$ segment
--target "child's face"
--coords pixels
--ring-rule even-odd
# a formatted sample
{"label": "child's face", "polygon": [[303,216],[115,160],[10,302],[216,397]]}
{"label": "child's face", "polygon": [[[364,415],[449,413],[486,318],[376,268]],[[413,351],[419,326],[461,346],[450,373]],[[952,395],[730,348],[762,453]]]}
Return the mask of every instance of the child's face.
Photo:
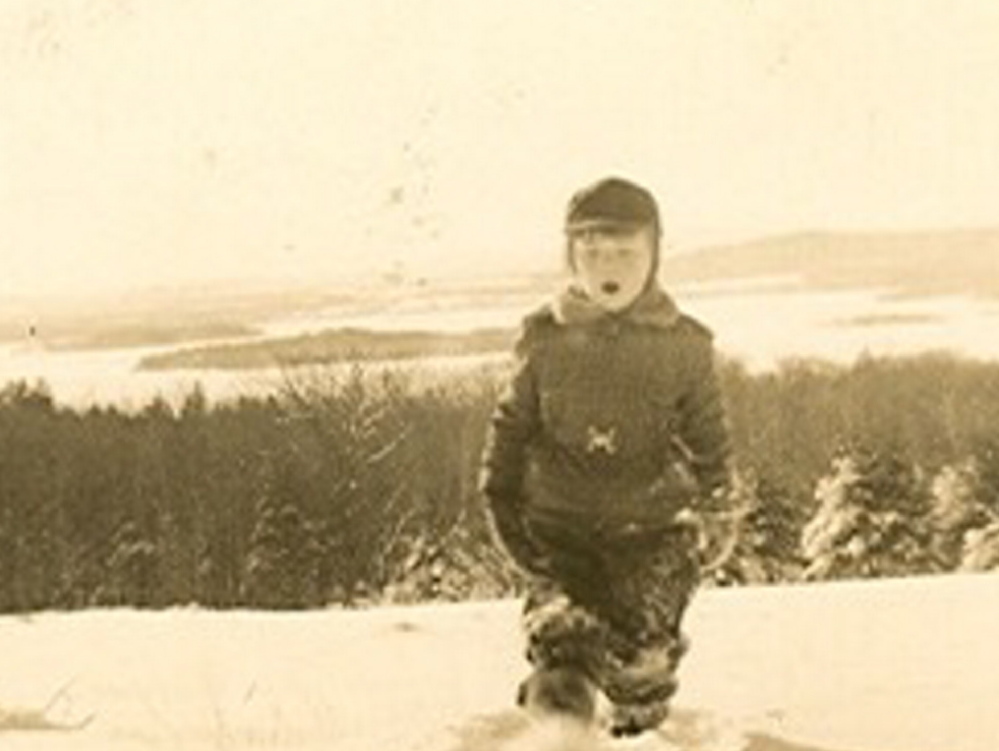
{"label": "child's face", "polygon": [[575,276],[583,290],[592,300],[606,310],[613,312],[620,311],[632,304],[644,289],[652,269],[656,242],[653,231],[647,227],[632,228],[599,226],[570,232],[568,241]]}

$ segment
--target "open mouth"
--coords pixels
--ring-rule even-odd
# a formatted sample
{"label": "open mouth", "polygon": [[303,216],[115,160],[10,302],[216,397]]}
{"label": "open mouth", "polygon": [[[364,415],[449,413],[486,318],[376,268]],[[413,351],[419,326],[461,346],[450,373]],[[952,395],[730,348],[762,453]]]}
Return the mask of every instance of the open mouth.
{"label": "open mouth", "polygon": [[616,294],[620,289],[620,284],[613,281],[609,281],[605,282],[601,285],[601,289],[605,294],[612,295]]}

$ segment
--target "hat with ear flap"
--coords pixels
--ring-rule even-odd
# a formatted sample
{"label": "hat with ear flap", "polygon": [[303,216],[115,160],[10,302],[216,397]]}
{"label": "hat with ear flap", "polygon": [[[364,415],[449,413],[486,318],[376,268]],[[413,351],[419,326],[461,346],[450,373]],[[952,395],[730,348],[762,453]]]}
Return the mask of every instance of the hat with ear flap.
{"label": "hat with ear flap", "polygon": [[569,201],[566,216],[566,231],[570,233],[591,228],[613,228],[635,229],[648,226],[658,235],[660,231],[660,219],[656,200],[648,190],[634,183],[619,177],[610,177],[598,181],[577,191]]}
{"label": "hat with ear flap", "polygon": [[[659,269],[659,237],[661,233],[661,221],[657,201],[650,191],[635,183],[620,177],[606,177],[579,190],[571,197],[566,211],[565,232],[570,238],[575,233],[587,230],[635,230],[647,227],[651,229],[654,237],[654,250],[652,266],[647,284],[653,284]],[[570,268],[574,268],[570,241],[567,248],[568,263]]]}

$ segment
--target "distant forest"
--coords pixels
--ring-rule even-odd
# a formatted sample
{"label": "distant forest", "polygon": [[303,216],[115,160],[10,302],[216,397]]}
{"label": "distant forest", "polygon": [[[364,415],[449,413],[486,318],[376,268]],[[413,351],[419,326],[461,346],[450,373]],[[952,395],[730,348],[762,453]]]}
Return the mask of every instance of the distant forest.
{"label": "distant forest", "polygon": [[147,370],[183,369],[228,369],[285,368],[306,365],[368,361],[408,360],[435,357],[449,357],[507,352],[512,348],[516,334],[515,329],[492,328],[458,332],[407,331],[379,331],[368,329],[345,328],[268,340],[190,347],[171,352],[147,356],[140,361],[139,368]]}
{"label": "distant forest", "polygon": [[[244,398],[212,404],[196,389],[177,407],[158,399],[131,413],[108,407],[75,410],[62,406],[44,384],[9,383],[0,390],[0,612],[125,605],[155,608],[193,604],[209,607],[299,608],[447,598],[490,597],[516,592],[522,582],[490,540],[475,482],[486,424],[502,381],[503,366],[483,366],[430,383],[406,371],[355,367],[316,371],[266,398]],[[849,367],[801,360],[757,376],[728,361],[722,369],[739,475],[734,498],[738,535],[730,556],[710,576],[710,583],[733,585],[992,568],[999,557],[999,365],[927,354],[912,358],[862,358]]]}

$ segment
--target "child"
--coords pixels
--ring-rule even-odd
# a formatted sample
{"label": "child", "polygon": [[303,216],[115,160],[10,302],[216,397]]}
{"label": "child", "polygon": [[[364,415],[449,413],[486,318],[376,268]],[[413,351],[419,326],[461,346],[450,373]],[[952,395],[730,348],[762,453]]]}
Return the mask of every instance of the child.
{"label": "child", "polygon": [[571,283],[554,300],[526,318],[516,349],[517,367],[492,419],[483,464],[482,487],[497,536],[513,560],[531,576],[523,620],[533,672],[521,686],[519,700],[529,708],[592,719],[598,689],[612,702],[611,730],[615,735],[632,734],[658,726],[667,716],[669,698],[677,691],[676,667],[687,646],[680,622],[699,580],[697,527],[688,523],[693,511],[719,511],[728,481],[728,440],[714,366],[712,336],[704,326],[680,312],[658,282],[660,222],[656,201],[648,191],[626,180],[609,177],[579,191],[569,202],[565,227]]}

